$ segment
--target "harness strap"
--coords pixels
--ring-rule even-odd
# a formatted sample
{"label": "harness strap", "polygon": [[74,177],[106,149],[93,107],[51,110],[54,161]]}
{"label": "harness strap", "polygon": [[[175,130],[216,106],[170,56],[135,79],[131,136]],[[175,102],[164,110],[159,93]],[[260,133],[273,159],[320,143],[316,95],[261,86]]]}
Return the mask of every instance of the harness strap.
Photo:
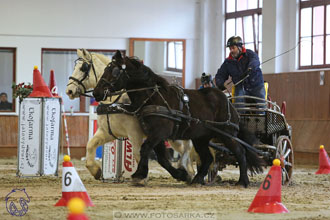
{"label": "harness strap", "polygon": [[109,114],[105,114],[107,115],[107,119],[108,131],[110,135],[111,135],[116,139],[117,139],[119,138],[115,136],[112,131],[110,125],[109,118]]}
{"label": "harness strap", "polygon": [[235,140],[241,144],[248,149],[260,155],[263,155],[263,152],[257,149],[245,142],[238,138],[231,135],[226,132],[225,132],[206,123],[203,123],[204,126],[209,129],[221,134],[222,135],[230,138]]}
{"label": "harness strap", "polygon": [[[70,80],[72,80],[78,83],[78,85],[81,85],[83,87],[84,91],[85,94],[86,88],[83,84],[82,81],[88,76],[84,75],[86,76],[81,80],[79,80],[75,78],[70,76],[69,79]],[[71,83],[67,84],[70,85],[70,84]]]}
{"label": "harness strap", "polygon": [[[180,122],[182,121],[182,118],[179,116],[179,112],[174,110],[170,111],[165,107],[163,106],[153,105],[149,105],[145,107],[144,107],[139,115],[139,117],[154,116],[159,116],[163,117],[168,118],[175,121]],[[178,114],[175,114],[174,111],[178,113]]]}
{"label": "harness strap", "polygon": [[[185,135],[184,134],[190,126],[191,119],[191,115],[189,105],[189,98],[184,92],[182,87],[178,85],[173,85],[179,92],[179,97],[178,97],[180,105],[180,109],[178,110],[182,111],[183,109],[183,103],[187,110],[188,119],[187,117],[186,119],[187,127],[181,132],[181,136]],[[175,132],[178,132],[179,126],[179,124],[177,124],[177,131]]]}
{"label": "harness strap", "polygon": [[120,113],[130,114],[129,107],[130,109],[131,105],[123,104],[113,103],[111,104],[102,104],[98,105],[97,110],[96,108],[97,114],[97,115],[112,114],[122,114]]}

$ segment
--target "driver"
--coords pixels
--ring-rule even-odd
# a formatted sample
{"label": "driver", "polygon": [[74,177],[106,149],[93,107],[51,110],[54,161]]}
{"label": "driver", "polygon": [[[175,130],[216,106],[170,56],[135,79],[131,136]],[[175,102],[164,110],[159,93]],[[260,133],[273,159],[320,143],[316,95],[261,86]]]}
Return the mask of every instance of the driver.
{"label": "driver", "polygon": [[[237,36],[232,36],[234,37],[229,38],[226,46],[229,47],[230,53],[221,66],[218,70],[215,79],[217,87],[222,90],[226,90],[224,83],[230,75],[235,86],[235,96],[253,96],[265,99],[265,93],[264,82],[262,72],[260,68],[260,63],[258,55],[250,49],[246,49],[243,45],[241,37]],[[241,80],[245,78],[243,77],[247,77],[246,79],[237,85],[236,84]],[[245,100],[237,100],[234,102],[242,102]],[[262,102],[261,100],[256,102]]]}

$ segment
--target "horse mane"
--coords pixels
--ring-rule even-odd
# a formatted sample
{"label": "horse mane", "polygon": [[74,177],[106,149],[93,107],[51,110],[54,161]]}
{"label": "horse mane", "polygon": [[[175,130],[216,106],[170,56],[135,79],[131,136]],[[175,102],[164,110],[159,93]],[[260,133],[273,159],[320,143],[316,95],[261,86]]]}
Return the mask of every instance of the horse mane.
{"label": "horse mane", "polygon": [[111,62],[111,59],[103,54],[99,53],[94,53],[94,52],[91,54],[97,57],[101,60],[101,62],[107,65],[107,64]]}
{"label": "horse mane", "polygon": [[155,73],[147,66],[144,65],[141,60],[136,57],[127,57],[132,64],[137,68],[137,71],[133,73],[137,76],[135,77],[137,77],[147,83],[148,86],[158,85],[167,90],[169,84],[166,79]]}

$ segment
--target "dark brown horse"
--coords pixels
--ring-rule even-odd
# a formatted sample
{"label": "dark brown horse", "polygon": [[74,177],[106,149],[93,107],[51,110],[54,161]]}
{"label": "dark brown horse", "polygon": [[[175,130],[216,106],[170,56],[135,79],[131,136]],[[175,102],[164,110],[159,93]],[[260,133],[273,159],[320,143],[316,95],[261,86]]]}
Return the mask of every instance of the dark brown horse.
{"label": "dark brown horse", "polygon": [[[216,138],[235,154],[240,168],[240,177],[238,183],[246,187],[249,183],[247,172],[248,167],[252,171],[262,171],[262,165],[263,161],[259,159],[258,155],[250,149],[244,147],[235,140],[216,131],[220,130],[237,138],[239,127],[239,116],[237,112],[230,103],[223,92],[215,88],[208,88],[200,90],[194,90],[182,89],[176,86],[172,86],[163,78],[156,74],[149,68],[134,58],[122,57],[121,53],[119,51],[113,56],[111,64],[106,67],[103,76],[94,90],[93,94],[97,101],[101,100],[105,97],[123,89],[127,91],[132,103],[130,108],[138,117],[142,126],[148,137],[143,144],[140,151],[141,157],[137,171],[132,175],[132,179],[139,180],[146,178],[148,173],[148,157],[153,148],[156,152],[159,162],[164,164],[167,159],[163,156],[164,146],[164,141],[170,139],[179,139],[184,140],[191,139],[202,163],[192,183],[204,184],[204,178],[212,161],[212,156],[208,147],[208,143],[212,138]],[[172,170],[172,175],[181,176],[178,170]]]}

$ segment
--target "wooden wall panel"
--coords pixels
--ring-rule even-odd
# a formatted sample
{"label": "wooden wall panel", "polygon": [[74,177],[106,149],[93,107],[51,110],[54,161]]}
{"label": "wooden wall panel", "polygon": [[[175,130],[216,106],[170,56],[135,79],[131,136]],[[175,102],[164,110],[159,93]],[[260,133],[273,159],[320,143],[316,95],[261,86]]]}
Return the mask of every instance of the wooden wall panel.
{"label": "wooden wall panel", "polygon": [[0,146],[12,147],[16,147],[18,142],[18,117],[16,116],[7,116],[1,115],[0,118]]}
{"label": "wooden wall panel", "polygon": [[295,151],[308,152],[312,152],[316,153],[319,152],[319,146],[324,144],[330,153],[330,140],[329,136],[330,132],[330,121],[326,120],[289,120],[288,122],[292,127],[293,131],[292,136],[292,143]]}
{"label": "wooden wall panel", "polygon": [[313,72],[298,72],[292,73],[270,74],[265,74],[264,79],[269,82],[269,92],[272,100],[277,102],[280,106],[283,100],[287,102],[287,111],[286,118],[289,120],[330,120],[330,71],[325,71],[325,78],[324,85],[320,85],[320,71],[315,71]]}
{"label": "wooden wall panel", "polygon": [[[318,114],[320,119],[330,119],[329,114],[329,98],[330,92],[329,88],[330,88],[329,82],[330,84],[329,77],[330,72],[326,72],[325,75],[325,81],[323,86],[320,86],[318,82],[319,91],[319,95],[316,99],[317,103]],[[319,74],[318,75],[319,77]],[[319,79],[318,80],[319,82]]]}
{"label": "wooden wall panel", "polygon": [[[71,155],[76,158],[80,158],[81,156],[85,156],[86,152],[85,148],[88,141],[88,116],[67,116],[67,120],[68,130],[70,142],[71,151]],[[2,115],[4,116],[0,116],[0,157],[8,157],[17,156],[18,138],[18,116],[8,116]],[[67,146],[65,138],[65,131],[63,127],[62,131],[63,131],[61,138],[61,146]],[[62,124],[64,127],[63,119]],[[65,153],[67,152],[65,148]]]}
{"label": "wooden wall panel", "polygon": [[289,74],[290,78],[291,78],[291,82],[294,87],[294,88],[293,92],[289,86],[287,92],[290,94],[292,94],[292,98],[289,103],[294,103],[294,107],[292,109],[291,114],[292,114],[291,118],[305,118],[305,111],[306,109],[304,108],[305,104],[305,99],[304,101],[305,96],[305,92],[307,92],[304,86],[305,82],[306,73],[296,73],[292,74]]}
{"label": "wooden wall panel", "polygon": [[[69,137],[70,146],[86,146],[88,139],[88,117],[86,116],[67,116],[67,121]],[[66,146],[65,135],[65,133],[63,133],[62,143]]]}
{"label": "wooden wall panel", "polygon": [[315,114],[316,108],[315,109],[315,105],[313,102],[309,102],[309,100],[313,100],[314,97],[316,97],[316,85],[313,85],[316,83],[317,77],[317,73],[316,75],[314,71],[313,74],[307,74],[306,72],[305,77],[306,77],[304,81],[304,90],[307,92],[304,92],[304,108],[303,106],[304,112],[304,118],[307,119],[312,119]]}

